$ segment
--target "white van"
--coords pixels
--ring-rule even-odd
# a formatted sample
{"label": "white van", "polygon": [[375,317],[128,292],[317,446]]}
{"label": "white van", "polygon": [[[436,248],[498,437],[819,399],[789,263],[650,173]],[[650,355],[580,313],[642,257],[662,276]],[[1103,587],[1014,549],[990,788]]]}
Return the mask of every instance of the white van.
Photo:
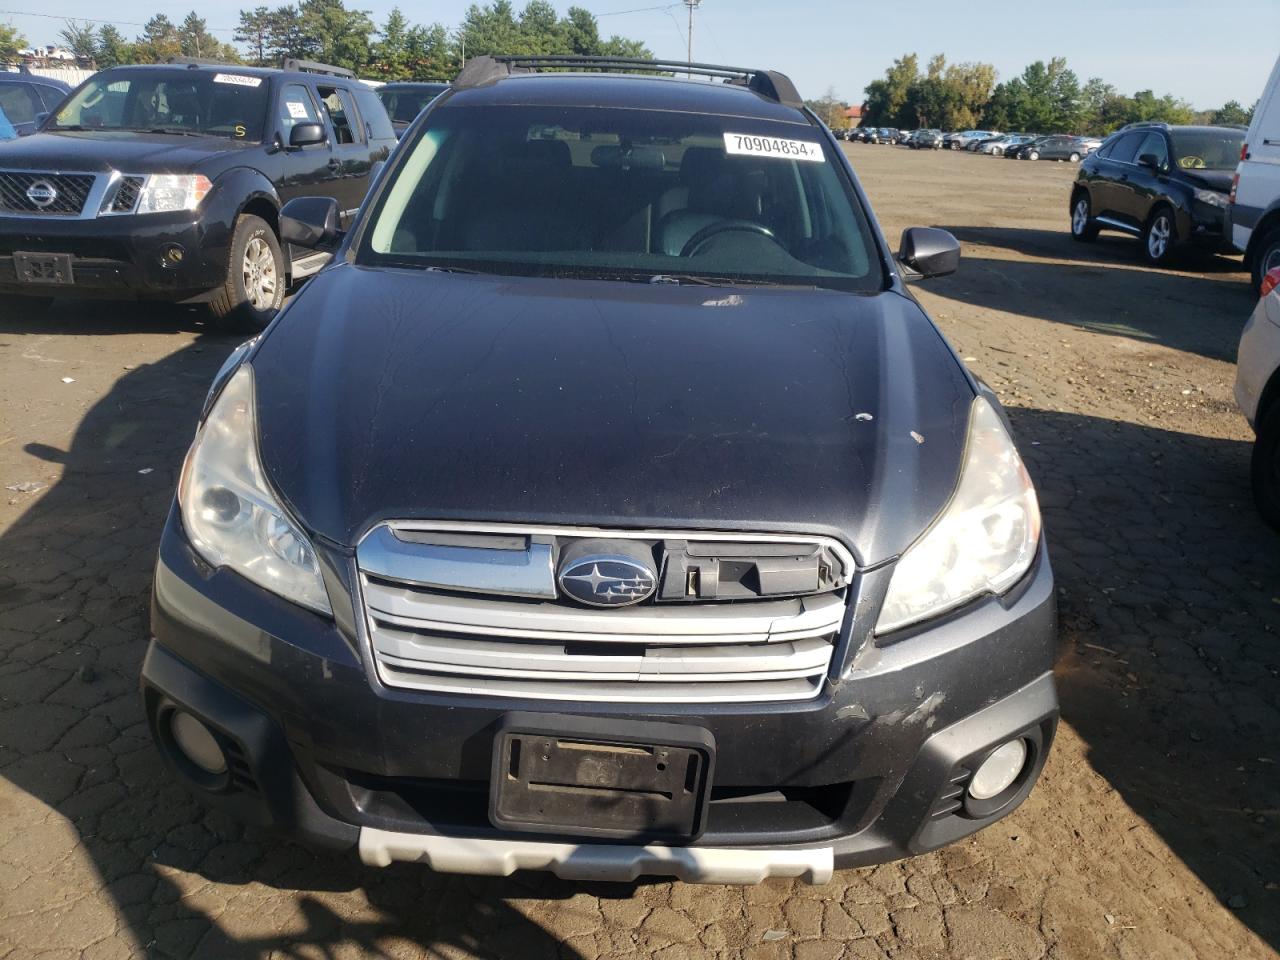
{"label": "white van", "polygon": [[1280,60],[1278,60],[1254,112],[1233,183],[1230,213],[1231,239],[1234,246],[1245,253],[1245,263],[1251,271],[1253,286],[1260,291],[1263,277],[1270,269],[1280,266]]}

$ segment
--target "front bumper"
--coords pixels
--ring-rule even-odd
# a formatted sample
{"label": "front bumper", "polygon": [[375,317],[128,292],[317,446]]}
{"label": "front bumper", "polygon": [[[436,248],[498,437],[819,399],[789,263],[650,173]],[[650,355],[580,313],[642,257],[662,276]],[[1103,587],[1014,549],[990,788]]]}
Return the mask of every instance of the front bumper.
{"label": "front bumper", "polygon": [[[0,293],[107,298],[185,299],[212,290],[225,282],[229,257],[230,223],[186,211],[168,214],[126,215],[79,219],[0,215]],[[19,278],[13,256],[14,252],[70,254],[74,283],[53,285],[24,282]],[[165,254],[175,245],[183,250],[181,262],[175,263]]]}
{"label": "front bumper", "polygon": [[[795,876],[822,883],[835,868],[888,861],[936,849],[991,824],[1022,803],[1040,773],[1056,727],[1057,705],[1051,672],[1057,634],[1052,577],[1044,552],[1029,579],[1010,598],[985,600],[896,644],[862,651],[847,672],[814,701],[800,703],[708,705],[553,704],[415,693],[381,687],[348,610],[328,621],[262,591],[227,570],[208,571],[192,552],[174,515],[162,539],[153,604],[153,640],[143,667],[142,686],[147,713],[162,754],[203,798],[248,820],[330,847],[354,849],[371,865],[410,859],[443,871],[502,874],[525,868],[550,870],[565,878],[626,880],[648,873],[706,882],[755,882],[769,876]],[[498,831],[488,822],[488,789],[494,733],[508,711],[555,711],[692,724],[710,732],[716,743],[715,779],[705,834],[690,846],[659,846]],[[971,809],[962,792],[966,778],[991,749],[1019,735],[1030,745],[1027,766],[998,809]],[[165,732],[168,710],[193,712],[212,729],[228,756],[229,774],[216,782],[192,774]]]}

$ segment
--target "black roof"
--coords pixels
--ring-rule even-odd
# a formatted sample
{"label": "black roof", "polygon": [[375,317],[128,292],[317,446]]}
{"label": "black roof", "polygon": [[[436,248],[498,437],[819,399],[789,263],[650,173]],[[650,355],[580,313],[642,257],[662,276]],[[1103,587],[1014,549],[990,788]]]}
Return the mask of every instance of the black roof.
{"label": "black roof", "polygon": [[[810,125],[797,90],[786,76],[777,72],[694,63],[598,57],[480,57],[470,61],[454,82],[450,105],[529,105],[651,109],[749,117]],[[700,79],[688,79],[689,72]]]}
{"label": "black roof", "polygon": [[70,92],[72,87],[63,80],[25,72],[16,72],[0,71],[0,82],[23,82],[40,84],[53,87],[66,92]]}

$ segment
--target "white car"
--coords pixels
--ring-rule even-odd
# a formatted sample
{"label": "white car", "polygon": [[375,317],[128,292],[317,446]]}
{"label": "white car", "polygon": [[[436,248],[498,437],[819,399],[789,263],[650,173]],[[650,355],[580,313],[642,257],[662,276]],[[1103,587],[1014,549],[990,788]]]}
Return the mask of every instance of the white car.
{"label": "white car", "polygon": [[1255,287],[1260,289],[1266,272],[1280,265],[1280,60],[1277,60],[1264,92],[1255,109],[1233,182],[1230,213],[1230,236],[1232,244],[1243,253]]}
{"label": "white car", "polygon": [[1251,468],[1254,496],[1259,511],[1270,525],[1280,530],[1280,266],[1265,274],[1261,287],[1263,294],[1245,328],[1239,345],[1235,396],[1240,409],[1254,429],[1256,437]]}

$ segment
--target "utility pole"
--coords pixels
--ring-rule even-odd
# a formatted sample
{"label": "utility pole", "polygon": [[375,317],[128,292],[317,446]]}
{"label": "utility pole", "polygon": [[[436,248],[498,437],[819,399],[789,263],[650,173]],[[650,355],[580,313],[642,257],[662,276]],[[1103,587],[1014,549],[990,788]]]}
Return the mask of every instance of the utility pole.
{"label": "utility pole", "polygon": [[[691,65],[693,61],[693,34],[694,12],[696,8],[700,5],[701,0],[683,0],[688,9],[687,51],[687,62]],[[688,77],[692,78],[691,71]]]}

